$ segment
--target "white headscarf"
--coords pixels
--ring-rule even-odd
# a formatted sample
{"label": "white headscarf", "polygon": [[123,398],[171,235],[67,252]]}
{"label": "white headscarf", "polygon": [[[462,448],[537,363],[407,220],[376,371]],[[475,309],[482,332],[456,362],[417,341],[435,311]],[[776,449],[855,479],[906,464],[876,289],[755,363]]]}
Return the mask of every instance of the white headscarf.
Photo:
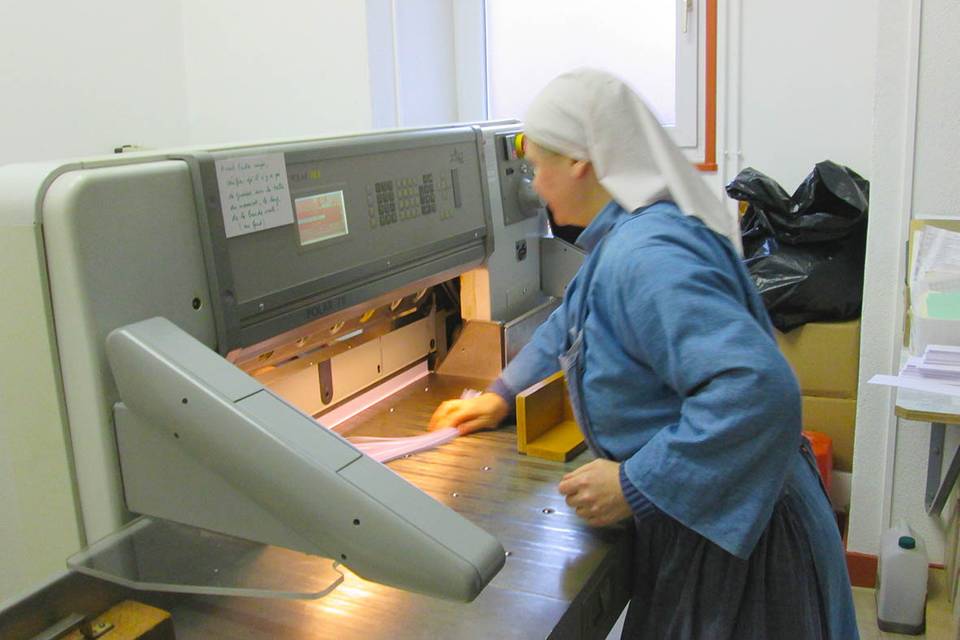
{"label": "white headscarf", "polygon": [[579,69],[559,76],[550,82],[533,101],[527,112],[524,124],[525,133],[534,143],[577,160],[589,160],[600,183],[624,209],[632,211],[660,200],[673,200],[684,214],[696,216],[715,232],[728,238],[738,252],[743,252],[736,213],[727,210],[711,192],[688,160],[675,145],[639,96],[620,79],[608,73],[592,69]]}

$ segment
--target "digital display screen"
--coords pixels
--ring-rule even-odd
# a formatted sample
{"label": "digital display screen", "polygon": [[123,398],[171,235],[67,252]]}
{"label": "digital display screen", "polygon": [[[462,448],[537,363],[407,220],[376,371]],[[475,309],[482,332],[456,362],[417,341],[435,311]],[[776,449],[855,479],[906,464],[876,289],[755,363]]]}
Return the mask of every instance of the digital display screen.
{"label": "digital display screen", "polygon": [[343,191],[339,190],[295,199],[295,214],[301,247],[307,245],[347,235],[348,229]]}

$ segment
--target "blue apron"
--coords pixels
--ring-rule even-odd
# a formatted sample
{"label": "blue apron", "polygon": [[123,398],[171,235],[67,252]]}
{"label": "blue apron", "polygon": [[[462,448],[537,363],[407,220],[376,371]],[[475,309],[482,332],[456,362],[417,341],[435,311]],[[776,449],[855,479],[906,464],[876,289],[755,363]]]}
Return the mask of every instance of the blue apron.
{"label": "blue apron", "polygon": [[[770,523],[749,561],[739,560],[662,513],[636,521],[643,530],[636,539],[634,588],[622,638],[737,638],[741,640],[791,636],[805,639],[858,638],[849,589],[838,593],[845,602],[825,602],[824,584],[818,582],[808,535],[793,506],[797,506],[786,482]],[[596,440],[584,400],[585,335],[584,326],[587,315],[587,296],[605,242],[624,222],[633,218],[629,215],[612,227],[592,252],[578,274],[578,315],[568,329],[566,351],[557,358],[566,378],[571,409],[590,449],[600,458],[614,459]],[[819,481],[821,491],[826,494],[808,439],[801,436],[798,453]],[[839,574],[826,580],[849,584],[843,564]]]}
{"label": "blue apron", "polygon": [[584,343],[585,336],[583,327],[587,312],[587,298],[594,273],[605,242],[625,222],[631,220],[634,216],[625,216],[610,229],[591,253],[578,274],[578,289],[579,302],[578,315],[574,323],[568,327],[568,348],[558,359],[566,380],[571,409],[589,447],[594,454],[605,459],[613,459],[609,452],[599,446],[592,429],[583,399]]}
{"label": "blue apron", "polygon": [[[601,447],[597,441],[591,425],[584,400],[583,385],[585,337],[584,324],[587,314],[587,298],[597,264],[606,241],[624,223],[631,220],[634,216],[626,216],[610,229],[591,253],[578,275],[578,289],[576,293],[579,299],[578,314],[573,324],[568,327],[567,342],[569,346],[558,358],[561,369],[565,376],[572,411],[590,449],[597,456],[606,459],[613,459],[609,452]],[[811,468],[819,481],[821,489],[829,502],[829,496],[821,478],[811,446],[806,437],[801,437],[799,449],[801,456]]]}

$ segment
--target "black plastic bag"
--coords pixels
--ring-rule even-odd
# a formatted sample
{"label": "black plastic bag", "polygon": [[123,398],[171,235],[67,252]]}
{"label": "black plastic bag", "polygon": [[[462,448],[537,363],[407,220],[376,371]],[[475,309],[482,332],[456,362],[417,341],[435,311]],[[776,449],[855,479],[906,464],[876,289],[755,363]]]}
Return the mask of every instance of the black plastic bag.
{"label": "black plastic bag", "polygon": [[741,221],[745,263],[760,292],[773,324],[782,331],[788,331],[807,322],[848,320],[859,317],[862,303],[863,272],[869,192],[869,183],[855,172],[830,161],[817,163],[814,170],[790,197],[774,180],[752,168],[744,169],[726,188],[728,195],[749,205]]}

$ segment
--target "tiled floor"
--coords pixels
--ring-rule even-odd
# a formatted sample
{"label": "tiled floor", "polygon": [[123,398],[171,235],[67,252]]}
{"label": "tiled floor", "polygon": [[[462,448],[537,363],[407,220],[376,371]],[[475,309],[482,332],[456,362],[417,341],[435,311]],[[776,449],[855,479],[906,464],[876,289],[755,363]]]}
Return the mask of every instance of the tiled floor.
{"label": "tiled floor", "polygon": [[912,636],[879,631],[877,626],[876,615],[875,590],[855,587],[853,589],[858,623],[862,640],[925,638],[935,640],[954,640],[958,638],[955,624],[952,618],[952,605],[947,600],[944,576],[944,572],[939,570],[931,570],[930,579],[928,583],[928,598],[926,618],[926,635]]}

